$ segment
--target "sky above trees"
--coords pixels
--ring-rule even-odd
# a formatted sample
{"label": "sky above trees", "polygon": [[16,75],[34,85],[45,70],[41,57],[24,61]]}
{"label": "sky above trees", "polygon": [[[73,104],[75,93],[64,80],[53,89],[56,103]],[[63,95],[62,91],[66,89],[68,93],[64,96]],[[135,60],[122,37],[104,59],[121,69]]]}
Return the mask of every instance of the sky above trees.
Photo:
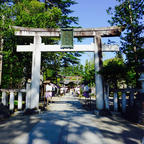
{"label": "sky above trees", "polygon": [[[84,28],[90,28],[103,27],[107,27],[111,25],[108,22],[108,21],[110,18],[106,11],[110,6],[113,7],[117,4],[116,0],[82,0],[75,0],[78,4],[71,6],[71,8],[74,12],[71,14],[74,16],[78,16],[79,20],[79,25]],[[93,53],[92,53],[88,52],[90,53],[85,53],[81,58],[81,63],[84,64],[85,64],[86,59],[90,59],[89,60],[93,58]],[[115,55],[112,53],[104,53],[104,59],[107,59],[112,57]],[[89,44],[92,43],[92,39],[86,39],[81,43],[85,44]],[[117,40],[115,41],[119,42],[119,38],[112,38],[112,40]],[[108,40],[106,39],[102,39],[103,42],[105,42]]]}
{"label": "sky above trees", "polygon": [[74,10],[73,14],[71,14],[79,17],[79,22],[80,26],[84,27],[85,28],[100,27],[104,27],[109,26],[111,25],[107,22],[110,17],[110,15],[109,17],[106,11],[106,8],[107,10],[109,6],[113,7],[117,4],[116,0],[97,0],[99,1],[95,0],[75,0],[78,4],[71,6],[71,9]]}

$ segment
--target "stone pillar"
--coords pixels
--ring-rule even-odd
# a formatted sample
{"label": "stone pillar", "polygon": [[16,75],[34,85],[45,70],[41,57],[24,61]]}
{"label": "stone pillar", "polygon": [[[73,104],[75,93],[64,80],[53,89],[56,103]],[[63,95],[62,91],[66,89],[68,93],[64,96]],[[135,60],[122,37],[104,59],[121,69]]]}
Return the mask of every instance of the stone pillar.
{"label": "stone pillar", "polygon": [[31,92],[30,83],[27,83],[26,86],[26,109],[30,109],[31,107]]}
{"label": "stone pillar", "polygon": [[107,83],[104,88],[104,93],[105,107],[108,111],[109,109],[109,85]]}
{"label": "stone pillar", "polygon": [[21,110],[22,108],[22,92],[18,92],[18,109]]}
{"label": "stone pillar", "polygon": [[126,111],[126,92],[122,92],[122,112],[125,113]]}
{"label": "stone pillar", "polygon": [[2,53],[0,51],[0,86],[1,86],[2,74]]}
{"label": "stone pillar", "polygon": [[12,91],[10,91],[10,97],[9,104],[10,102],[9,107],[10,110],[14,110],[14,92]]}
{"label": "stone pillar", "polygon": [[3,40],[0,36],[0,85],[1,87],[2,74],[2,61],[3,57],[2,53],[3,49]]}
{"label": "stone pillar", "polygon": [[4,90],[2,93],[2,103],[5,107],[7,104],[7,99],[6,92]]}
{"label": "stone pillar", "polygon": [[141,88],[139,92],[140,92],[140,103],[139,101],[140,106],[139,117],[139,122],[143,124],[144,124],[144,72],[142,72],[140,76],[139,80],[141,83]]}
{"label": "stone pillar", "polygon": [[131,109],[134,105],[134,91],[130,91],[129,102]]}
{"label": "stone pillar", "polygon": [[32,73],[32,79],[31,94],[31,109],[35,108],[39,108],[39,96],[40,80],[40,72],[41,56],[40,47],[41,41],[41,37],[39,36],[35,36],[34,38],[34,42],[35,50],[33,52],[33,60],[32,65],[33,63],[32,68],[33,66]]}
{"label": "stone pillar", "polygon": [[142,73],[139,79],[139,80],[141,83],[141,88],[140,93],[144,93],[144,73]]}
{"label": "stone pillar", "polygon": [[114,92],[114,111],[117,112],[118,110],[118,96],[117,92]]}
{"label": "stone pillar", "polygon": [[94,53],[95,61],[95,76],[96,92],[96,107],[99,111],[100,110],[104,109],[104,100],[103,87],[102,76],[96,72],[99,72],[102,66],[102,48],[101,37],[99,36],[95,36],[94,39],[94,43],[95,49]]}

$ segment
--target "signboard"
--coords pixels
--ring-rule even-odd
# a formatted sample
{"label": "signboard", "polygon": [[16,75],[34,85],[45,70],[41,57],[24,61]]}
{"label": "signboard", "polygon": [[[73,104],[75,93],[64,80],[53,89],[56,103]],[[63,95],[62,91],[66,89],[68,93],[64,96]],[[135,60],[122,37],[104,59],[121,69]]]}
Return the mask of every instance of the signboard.
{"label": "signboard", "polygon": [[62,28],[61,31],[61,48],[66,49],[72,49],[73,47],[73,29],[71,28]]}

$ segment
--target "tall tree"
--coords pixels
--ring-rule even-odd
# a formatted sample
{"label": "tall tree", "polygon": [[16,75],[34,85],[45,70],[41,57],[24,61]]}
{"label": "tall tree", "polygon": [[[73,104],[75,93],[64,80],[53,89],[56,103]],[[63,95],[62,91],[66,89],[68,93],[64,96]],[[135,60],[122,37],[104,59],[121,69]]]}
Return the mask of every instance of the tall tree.
{"label": "tall tree", "polygon": [[87,83],[91,86],[95,85],[95,67],[94,60],[90,60],[89,62],[87,59],[84,67],[83,77],[83,81]]}
{"label": "tall tree", "polygon": [[[144,4],[143,0],[116,0],[118,1],[118,5],[113,9],[111,7],[106,11],[112,16],[110,21],[108,22],[112,25],[117,25],[122,27],[125,28],[125,29],[122,35],[121,36],[121,41],[122,47],[121,45],[121,50],[126,56],[127,68],[131,69],[131,71],[135,71],[135,78],[136,82],[139,76],[139,68],[140,60],[143,58],[144,52],[143,48],[142,50],[144,38],[143,35],[144,23],[143,19],[144,9]],[[136,84],[137,86],[137,81]]]}
{"label": "tall tree", "polygon": [[[2,35],[4,39],[4,53],[5,53],[4,57],[3,74],[4,74],[3,81],[3,87],[18,87],[19,83],[14,81],[16,81],[16,80],[20,82],[21,81],[20,77],[22,78],[25,73],[26,78],[30,78],[31,68],[31,53],[17,53],[16,50],[16,45],[19,44],[29,44],[33,42],[33,38],[29,37],[18,38],[13,36],[14,32],[11,27],[11,25],[23,26],[24,27],[48,28],[69,27],[72,22],[76,23],[77,19],[78,18],[69,17],[68,15],[72,12],[69,8],[72,4],[76,4],[71,0],[64,1],[66,0],[56,1],[58,0],[49,1],[50,3],[47,3],[48,1],[28,0],[3,0],[0,4],[0,35]],[[59,70],[60,66],[64,66],[65,63],[69,64],[72,63],[77,63],[79,59],[75,57],[80,55],[78,54],[80,53],[72,53],[68,52],[70,53],[44,53],[42,56],[42,67],[45,71],[48,67],[54,70]],[[58,43],[58,39],[47,38],[43,38],[42,41],[47,44],[54,44]],[[16,72],[19,70],[21,72]]]}
{"label": "tall tree", "polygon": [[99,73],[103,76],[104,80],[104,82],[108,83],[109,84],[111,88],[117,89],[121,87],[120,86],[122,87],[123,84],[126,84],[128,75],[127,74],[126,65],[125,65],[122,57],[115,56],[117,57],[110,59],[104,61],[103,66],[103,67]]}
{"label": "tall tree", "polygon": [[73,0],[38,0],[44,2],[45,4],[46,9],[50,8],[57,7],[61,9],[62,15],[61,20],[59,22],[59,26],[62,27],[71,27],[69,26],[73,23],[78,25],[78,17],[74,16],[70,16],[69,14],[70,14],[74,11],[70,9],[70,6],[76,4],[77,4],[77,2]]}
{"label": "tall tree", "polygon": [[61,68],[61,71],[60,72],[62,76],[83,76],[83,65],[79,64],[74,64],[76,65],[69,65],[71,66]]}

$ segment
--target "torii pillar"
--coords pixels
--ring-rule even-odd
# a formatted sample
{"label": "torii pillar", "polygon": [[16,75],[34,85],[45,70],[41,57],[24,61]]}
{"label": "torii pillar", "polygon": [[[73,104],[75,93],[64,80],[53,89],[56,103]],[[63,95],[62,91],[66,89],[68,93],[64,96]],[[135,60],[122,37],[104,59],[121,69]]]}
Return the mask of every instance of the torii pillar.
{"label": "torii pillar", "polygon": [[31,96],[31,107],[29,108],[38,108],[39,106],[39,91],[40,87],[39,89],[40,85],[40,74],[41,58],[41,53],[40,49],[41,45],[41,37],[39,36],[34,36],[33,52],[32,55],[32,72],[31,79],[32,79],[31,86],[31,92],[30,90]]}
{"label": "torii pillar", "polygon": [[94,43],[95,49],[94,54],[95,70],[95,76],[96,92],[96,107],[99,111],[100,110],[104,109],[104,96],[103,83],[102,76],[99,74],[97,73],[101,70],[102,66],[102,48],[101,37],[99,36],[95,36],[94,39]]}

